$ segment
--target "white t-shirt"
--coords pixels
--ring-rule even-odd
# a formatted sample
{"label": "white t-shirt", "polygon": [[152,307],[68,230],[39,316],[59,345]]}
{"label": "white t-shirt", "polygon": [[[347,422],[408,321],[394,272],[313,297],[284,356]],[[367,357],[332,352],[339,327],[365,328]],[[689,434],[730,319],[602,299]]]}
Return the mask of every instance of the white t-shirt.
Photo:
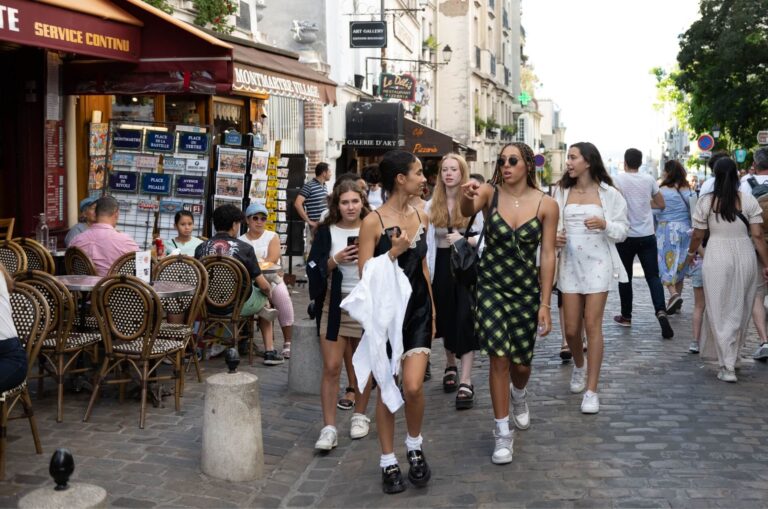
{"label": "white t-shirt", "polygon": [[743,193],[748,194],[752,194],[752,187],[748,181],[749,177],[754,177],[758,184],[763,184],[768,182],[768,175],[747,175],[742,178],[739,190]]}
{"label": "white t-shirt", "polygon": [[710,177],[702,183],[699,193],[700,196],[703,196],[704,194],[711,193],[714,191],[715,178],[714,177]]}
{"label": "white t-shirt", "polygon": [[379,188],[369,191],[367,198],[368,198],[368,202],[371,208],[371,210],[375,210],[383,205],[382,194],[382,189],[379,185]]}
{"label": "white t-shirt", "polygon": [[[251,245],[252,246],[259,261],[263,260],[267,257],[270,241],[277,236],[277,233],[266,229],[262,234],[260,238],[253,240],[248,238],[247,234],[240,235],[239,239]],[[281,262],[278,259],[278,264]]]}
{"label": "white t-shirt", "polygon": [[[347,238],[351,236],[359,236],[359,228],[345,229],[339,227],[331,224],[330,229],[332,243],[330,257],[347,247]],[[343,294],[349,294],[359,281],[359,275],[357,262],[355,262],[341,263],[338,266],[343,277],[341,289]]]}
{"label": "white t-shirt", "polygon": [[628,218],[630,225],[628,237],[644,237],[654,235],[653,215],[650,203],[652,199],[659,191],[659,187],[656,181],[649,174],[633,173],[621,173],[613,177],[615,186],[621,191],[627,203]]}
{"label": "white t-shirt", "polygon": [[9,293],[4,276],[0,273],[0,341],[18,337],[18,334],[13,319]]}

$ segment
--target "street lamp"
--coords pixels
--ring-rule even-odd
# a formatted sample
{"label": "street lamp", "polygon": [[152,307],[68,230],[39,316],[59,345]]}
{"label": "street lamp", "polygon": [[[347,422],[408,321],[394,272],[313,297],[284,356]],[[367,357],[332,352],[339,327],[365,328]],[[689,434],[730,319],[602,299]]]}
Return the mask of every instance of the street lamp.
{"label": "street lamp", "polygon": [[452,56],[452,50],[449,45],[447,45],[442,49],[443,62],[446,64],[450,63]]}
{"label": "street lamp", "polygon": [[712,135],[715,140],[716,140],[720,137],[721,131],[720,126],[717,124],[715,124],[712,128]]}

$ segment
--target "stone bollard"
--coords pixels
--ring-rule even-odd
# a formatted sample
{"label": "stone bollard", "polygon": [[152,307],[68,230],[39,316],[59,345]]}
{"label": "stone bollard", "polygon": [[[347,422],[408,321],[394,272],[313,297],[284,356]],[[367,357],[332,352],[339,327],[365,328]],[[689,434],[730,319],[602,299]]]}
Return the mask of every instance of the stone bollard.
{"label": "stone bollard", "polygon": [[262,478],[264,462],[258,379],[254,374],[231,372],[211,376],[206,381],[206,387],[203,422],[202,457],[201,466],[202,472],[216,478],[229,481],[247,481]]}
{"label": "stone bollard", "polygon": [[291,347],[291,357],[289,362],[288,385],[291,390],[301,393],[319,395],[322,376],[323,363],[320,348],[320,342],[317,332],[315,320],[303,319],[294,323]]}
{"label": "stone bollard", "polygon": [[67,483],[74,470],[74,459],[69,449],[61,448],[55,451],[50,462],[49,472],[56,482],[56,488],[39,488],[27,494],[19,500],[18,507],[24,509],[99,509],[107,507],[107,492],[102,487],[83,483]]}

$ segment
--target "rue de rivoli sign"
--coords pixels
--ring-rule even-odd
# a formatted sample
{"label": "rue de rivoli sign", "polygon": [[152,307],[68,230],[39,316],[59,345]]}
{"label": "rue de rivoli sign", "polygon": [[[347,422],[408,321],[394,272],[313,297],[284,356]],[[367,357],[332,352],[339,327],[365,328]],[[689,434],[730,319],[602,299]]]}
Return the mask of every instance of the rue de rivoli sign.
{"label": "rue de rivoli sign", "polygon": [[350,21],[350,32],[349,36],[350,42],[350,48],[387,48],[387,24],[383,21]]}

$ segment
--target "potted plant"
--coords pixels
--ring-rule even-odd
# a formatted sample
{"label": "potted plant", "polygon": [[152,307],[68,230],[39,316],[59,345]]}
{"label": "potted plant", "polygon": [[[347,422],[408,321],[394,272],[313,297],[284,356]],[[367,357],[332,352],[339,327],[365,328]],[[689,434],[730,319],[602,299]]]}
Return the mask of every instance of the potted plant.
{"label": "potted plant", "polygon": [[432,53],[436,52],[436,51],[439,46],[438,40],[431,34],[424,40],[422,45],[423,49],[428,49]]}
{"label": "potted plant", "polygon": [[476,113],[474,119],[475,130],[475,134],[478,135],[482,134],[485,130],[487,126],[487,124],[485,120],[481,118],[477,112]]}
{"label": "potted plant", "polygon": [[512,125],[505,125],[501,127],[501,135],[502,139],[508,140],[512,139],[516,132],[516,126]]}
{"label": "potted plant", "polygon": [[487,121],[486,126],[486,136],[489,138],[495,138],[500,132],[499,128],[499,124],[496,122],[494,117],[490,117]]}

